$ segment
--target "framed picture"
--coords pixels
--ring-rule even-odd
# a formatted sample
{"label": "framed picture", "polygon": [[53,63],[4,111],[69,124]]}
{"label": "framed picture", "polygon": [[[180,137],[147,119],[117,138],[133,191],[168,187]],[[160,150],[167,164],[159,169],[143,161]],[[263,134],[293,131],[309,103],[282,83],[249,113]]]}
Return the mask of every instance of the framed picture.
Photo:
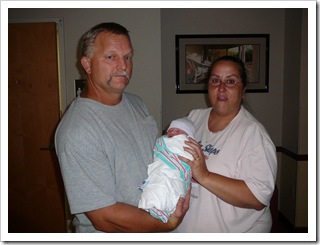
{"label": "framed picture", "polygon": [[175,41],[176,49],[176,93],[207,93],[207,84],[212,62],[219,57],[226,55],[239,57],[244,62],[247,72],[248,78],[246,92],[268,92],[268,84],[269,40],[269,34],[232,34],[222,35],[176,35]]}

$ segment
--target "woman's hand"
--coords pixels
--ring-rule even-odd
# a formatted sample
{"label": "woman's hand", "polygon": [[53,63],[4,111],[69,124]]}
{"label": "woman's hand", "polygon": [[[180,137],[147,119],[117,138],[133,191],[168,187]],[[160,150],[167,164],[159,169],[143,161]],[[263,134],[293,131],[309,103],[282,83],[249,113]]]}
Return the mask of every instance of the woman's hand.
{"label": "woman's hand", "polygon": [[194,160],[192,161],[186,158],[179,156],[179,158],[185,162],[191,167],[192,171],[192,175],[195,180],[209,191],[224,201],[232,205],[243,208],[252,208],[258,210],[264,209],[264,206],[253,194],[247,186],[243,180],[229,178],[215,173],[209,172],[207,168],[204,155],[200,146],[196,141],[189,137],[189,141],[184,142],[189,146],[183,149],[194,157]]}
{"label": "woman's hand", "polygon": [[204,155],[200,146],[195,140],[190,137],[189,136],[189,141],[184,142],[188,145],[188,147],[184,147],[184,150],[192,155],[194,159],[193,161],[181,156],[179,156],[179,159],[185,162],[191,167],[192,171],[192,176],[195,180],[201,184],[209,175],[209,172],[207,168]]}

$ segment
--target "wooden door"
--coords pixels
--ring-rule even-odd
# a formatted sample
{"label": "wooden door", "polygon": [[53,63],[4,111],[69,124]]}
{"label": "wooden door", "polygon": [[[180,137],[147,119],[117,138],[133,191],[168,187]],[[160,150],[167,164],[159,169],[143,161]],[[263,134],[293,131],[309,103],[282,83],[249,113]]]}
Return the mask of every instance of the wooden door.
{"label": "wooden door", "polygon": [[9,24],[8,47],[9,60],[8,111],[8,130],[9,138],[8,169],[9,201],[8,206],[9,228],[8,232],[66,232],[65,217],[64,192],[59,166],[53,145],[54,133],[60,118],[59,97],[58,68],[56,23],[20,23],[18,24]]}

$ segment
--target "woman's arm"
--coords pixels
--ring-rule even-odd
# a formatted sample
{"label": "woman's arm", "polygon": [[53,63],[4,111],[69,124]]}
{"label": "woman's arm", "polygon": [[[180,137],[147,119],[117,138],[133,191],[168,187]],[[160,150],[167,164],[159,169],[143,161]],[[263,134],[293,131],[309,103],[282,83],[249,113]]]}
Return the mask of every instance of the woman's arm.
{"label": "woman's arm", "polygon": [[191,161],[183,157],[178,157],[182,160],[189,164],[192,169],[192,175],[195,180],[209,191],[224,201],[234,206],[245,208],[250,208],[260,210],[265,207],[253,194],[247,186],[243,180],[234,179],[220,175],[215,173],[209,172],[206,166],[205,159],[202,151],[198,143],[190,137],[190,141],[185,143],[190,147],[185,147],[185,150],[193,156],[195,160]]}
{"label": "woman's arm", "polygon": [[197,181],[204,187],[224,201],[234,206],[245,208],[251,208],[257,210],[261,210],[265,207],[253,194],[247,186],[243,180],[239,180],[230,178],[214,173],[208,172],[207,177]]}
{"label": "woman's arm", "polygon": [[174,230],[181,222],[185,214],[189,208],[190,194],[190,190],[185,199],[180,198],[177,204],[176,210],[170,217],[167,223],[163,223],[163,222],[159,220],[154,218],[147,212],[134,206],[122,203],[117,203],[113,205],[99,209],[88,212],[85,213],[89,219],[92,223],[95,229],[106,232],[166,232]]}

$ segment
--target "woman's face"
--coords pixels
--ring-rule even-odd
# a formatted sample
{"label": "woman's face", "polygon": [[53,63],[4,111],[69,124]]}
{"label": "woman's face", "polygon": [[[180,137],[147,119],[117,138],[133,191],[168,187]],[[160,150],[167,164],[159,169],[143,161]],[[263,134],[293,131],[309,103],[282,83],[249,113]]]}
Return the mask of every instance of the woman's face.
{"label": "woman's face", "polygon": [[243,97],[244,91],[244,86],[241,80],[239,68],[237,64],[231,61],[220,61],[215,64],[211,71],[210,77],[209,78],[208,89],[210,101],[215,113],[216,113],[222,116],[236,116],[236,115],[240,109]]}

